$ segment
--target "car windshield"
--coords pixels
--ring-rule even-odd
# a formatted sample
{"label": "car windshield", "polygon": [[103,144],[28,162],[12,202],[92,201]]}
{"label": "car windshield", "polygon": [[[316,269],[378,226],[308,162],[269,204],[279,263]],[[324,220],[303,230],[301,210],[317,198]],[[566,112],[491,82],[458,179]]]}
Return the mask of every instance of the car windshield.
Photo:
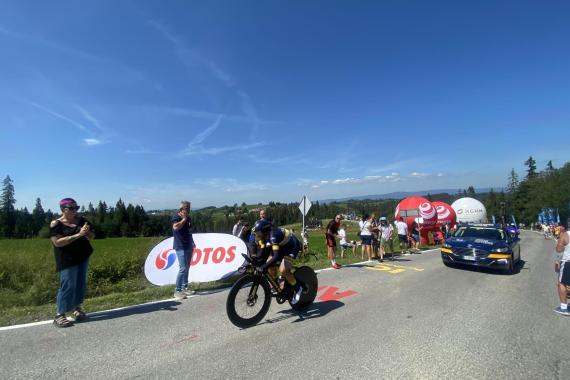
{"label": "car windshield", "polygon": [[499,229],[494,228],[472,227],[460,227],[453,236],[456,237],[465,237],[486,239],[497,240],[504,240],[505,238],[503,231]]}

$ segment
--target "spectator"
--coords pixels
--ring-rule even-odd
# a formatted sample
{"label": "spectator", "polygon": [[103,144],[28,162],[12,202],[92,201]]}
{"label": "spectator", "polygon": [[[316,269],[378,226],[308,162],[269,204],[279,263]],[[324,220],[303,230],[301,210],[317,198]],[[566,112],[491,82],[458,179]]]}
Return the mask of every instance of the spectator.
{"label": "spectator", "polygon": [[344,258],[344,254],[347,249],[352,248],[352,251],[354,257],[355,253],[356,246],[355,242],[350,241],[350,243],[347,239],[347,228],[346,224],[342,224],[342,225],[338,233],[340,239],[341,253],[341,258]]}
{"label": "spectator", "polygon": [[380,238],[380,260],[382,263],[385,253],[386,255],[386,246],[390,247],[391,256],[391,260],[394,260],[394,252],[392,234],[393,236],[393,228],[391,224],[387,220],[385,217],[381,217],[380,220],[379,232]]}
{"label": "spectator", "polygon": [[420,236],[420,226],[419,224],[415,219],[412,223],[410,230],[411,234],[411,239],[412,249],[415,251],[419,252]]}
{"label": "spectator", "polygon": [[174,240],[173,247],[176,253],[178,259],[179,269],[176,280],[176,286],[174,296],[177,299],[184,299],[193,293],[188,290],[188,282],[189,268],[193,251],[195,247],[192,234],[192,221],[190,216],[191,204],[187,201],[181,201],[179,211],[171,219]]}
{"label": "spectator", "polygon": [[404,222],[402,217],[401,216],[397,222],[396,221],[396,226],[399,242],[400,250],[402,254],[407,253],[408,247],[408,228],[406,223]]}
{"label": "spectator", "polygon": [[331,267],[335,269],[340,269],[342,266],[336,263],[336,239],[335,235],[338,235],[338,230],[340,225],[341,219],[341,215],[336,215],[335,218],[328,223],[325,235],[328,255],[328,257],[331,263]]}
{"label": "spectator", "polygon": [[368,261],[372,261],[372,254],[371,250],[372,240],[371,223],[369,215],[364,215],[362,219],[359,223],[360,233],[362,245],[361,250],[361,259],[364,259],[364,252],[367,252]]}
{"label": "spectator", "polygon": [[570,316],[570,310],[568,310],[567,297],[567,286],[570,286],[570,241],[568,233],[566,230],[567,226],[561,223],[559,223],[560,236],[556,246],[556,252],[561,254],[558,258],[556,266],[557,266],[559,274],[558,283],[558,291],[560,302],[560,306],[553,311],[566,316]]}
{"label": "spectator", "polygon": [[243,227],[243,220],[241,216],[237,218],[237,220],[233,227],[232,231],[232,235],[239,237],[242,231]]}
{"label": "spectator", "polygon": [[378,224],[376,219],[376,215],[373,213],[371,216],[370,221],[370,225],[369,230],[370,228],[372,238],[371,243],[372,258],[374,259],[378,259],[379,247],[379,241]]}
{"label": "spectator", "polygon": [[[60,281],[56,302],[57,307],[56,316],[53,323],[56,327],[64,328],[72,326],[74,322],[79,322],[88,318],[81,306],[85,297],[87,281],[87,274],[89,259],[93,251],[90,241],[95,236],[90,224],[86,219],[78,214],[79,207],[73,198],[64,198],[58,203],[63,215],[50,223],[50,238],[53,245],[56,265],[56,269],[59,273]],[[71,319],[66,318],[65,313],[72,311]]]}
{"label": "spectator", "polygon": [[450,231],[449,221],[446,221],[442,226],[441,231],[442,229],[442,235],[443,240],[447,239],[449,235]]}
{"label": "spectator", "polygon": [[267,217],[265,209],[261,209],[259,213],[259,216],[260,220],[268,220]]}
{"label": "spectator", "polygon": [[308,236],[307,228],[306,226],[303,230],[303,232],[301,233],[302,241],[302,245],[303,243],[302,249],[304,253],[308,252],[309,247]]}

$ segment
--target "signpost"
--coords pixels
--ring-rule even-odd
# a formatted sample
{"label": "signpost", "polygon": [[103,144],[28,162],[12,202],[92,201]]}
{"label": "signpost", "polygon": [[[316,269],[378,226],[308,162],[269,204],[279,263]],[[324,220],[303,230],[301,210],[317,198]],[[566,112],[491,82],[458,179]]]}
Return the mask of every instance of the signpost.
{"label": "signpost", "polygon": [[305,217],[309,210],[312,205],[311,201],[305,196],[303,196],[299,205],[299,208],[303,216],[302,223],[302,230],[301,232],[304,236],[305,230]]}

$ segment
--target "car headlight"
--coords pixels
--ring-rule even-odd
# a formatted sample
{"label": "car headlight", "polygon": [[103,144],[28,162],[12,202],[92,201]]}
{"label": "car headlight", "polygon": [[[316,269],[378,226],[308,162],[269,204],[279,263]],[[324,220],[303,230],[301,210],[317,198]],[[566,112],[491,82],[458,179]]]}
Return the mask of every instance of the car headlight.
{"label": "car headlight", "polygon": [[451,248],[453,247],[449,244],[445,243],[441,246],[444,248]]}
{"label": "car headlight", "polygon": [[501,253],[511,252],[509,248],[500,248],[498,249],[493,249],[492,252]]}

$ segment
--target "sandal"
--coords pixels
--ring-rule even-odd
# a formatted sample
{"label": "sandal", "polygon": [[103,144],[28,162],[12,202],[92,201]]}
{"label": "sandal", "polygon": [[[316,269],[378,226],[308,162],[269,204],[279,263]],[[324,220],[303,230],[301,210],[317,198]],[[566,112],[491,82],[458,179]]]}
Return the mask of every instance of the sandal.
{"label": "sandal", "polygon": [[59,328],[65,328],[73,326],[73,322],[67,319],[64,313],[59,315],[57,315],[53,322],[54,326],[58,327]]}
{"label": "sandal", "polygon": [[72,314],[75,320],[75,322],[78,322],[86,320],[89,318],[83,310],[79,307],[76,307]]}

